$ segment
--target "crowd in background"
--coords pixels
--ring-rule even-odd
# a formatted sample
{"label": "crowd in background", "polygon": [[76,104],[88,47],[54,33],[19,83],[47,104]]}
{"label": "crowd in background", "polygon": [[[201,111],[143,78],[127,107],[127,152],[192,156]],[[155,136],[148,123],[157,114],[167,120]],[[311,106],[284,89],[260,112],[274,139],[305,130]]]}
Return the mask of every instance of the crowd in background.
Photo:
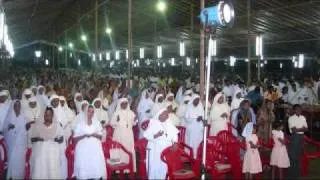
{"label": "crowd in background", "polygon": [[[132,128],[136,125],[140,127],[143,122],[151,119],[149,126],[146,130],[140,129],[139,137],[147,139],[153,164],[149,165],[149,179],[164,178],[166,173],[165,165],[160,159],[160,154],[162,150],[176,142],[178,131],[175,126],[184,126],[186,130],[186,143],[196,152],[203,138],[204,118],[204,99],[200,99],[200,87],[198,78],[185,77],[181,78],[151,75],[147,77],[134,76],[131,80],[124,75],[105,74],[92,72],[37,70],[19,68],[15,71],[8,73],[2,72],[0,82],[0,130],[7,143],[9,168],[6,177],[16,179],[24,178],[24,173],[25,152],[28,147],[32,149],[31,166],[31,178],[66,178],[66,158],[64,153],[71,137],[76,142],[74,175],[81,179],[106,177],[106,167],[101,142],[105,141],[106,133],[105,125],[113,126],[114,131],[113,140],[122,143],[133,155],[134,163],[136,160],[134,151],[134,140]],[[275,112],[276,107],[295,105],[294,110],[295,117],[289,117],[289,131],[301,134],[306,131],[307,125],[298,120],[300,116],[301,106],[318,105],[320,81],[311,78],[297,79],[283,77],[279,78],[267,77],[260,82],[253,80],[249,85],[239,77],[218,76],[213,78],[210,84],[208,122],[210,129],[209,134],[213,136],[228,128],[228,124],[232,125],[234,135],[247,141],[247,145],[249,149],[257,150],[256,145],[257,138],[251,134],[266,140],[274,136],[283,138],[282,125],[272,126],[276,123],[283,123],[288,116],[285,111]],[[247,151],[244,156],[244,173],[254,174],[260,172],[257,154],[253,151]],[[120,152],[112,152],[115,161],[128,161],[127,157]],[[273,154],[273,165],[277,166],[280,155],[284,150]],[[298,161],[295,155],[290,156],[291,165],[296,168]],[[295,151],[301,142],[300,136],[294,137],[297,143],[292,147]],[[288,168],[290,163],[286,161],[278,168]],[[281,145],[282,141],[277,142]]]}

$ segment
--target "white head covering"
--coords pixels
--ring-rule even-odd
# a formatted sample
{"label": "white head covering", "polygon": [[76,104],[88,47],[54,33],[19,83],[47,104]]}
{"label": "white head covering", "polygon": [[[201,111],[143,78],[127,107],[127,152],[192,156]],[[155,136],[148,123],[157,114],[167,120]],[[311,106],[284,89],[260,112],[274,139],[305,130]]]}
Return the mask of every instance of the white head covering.
{"label": "white head covering", "polygon": [[74,104],[75,102],[77,112],[80,113],[82,105],[81,101],[78,101],[76,98],[79,96],[83,97],[82,96],[82,94],[80,93],[76,93],[74,96]]}
{"label": "white head covering", "polygon": [[164,97],[163,96],[162,94],[157,94],[155,99],[155,103],[160,103],[158,101],[160,97]]}
{"label": "white head covering", "polygon": [[243,97],[237,98],[237,94],[239,93],[243,94],[242,93],[241,89],[236,89],[233,96],[231,104],[231,110],[237,109],[240,107],[240,103],[245,99]]}
{"label": "white head covering", "polygon": [[188,105],[185,116],[185,118],[191,119],[195,119],[199,117],[200,116],[204,117],[204,108],[202,103],[201,100],[199,100],[199,104],[195,107],[193,104],[194,100],[198,99],[198,98],[200,99],[200,96],[197,94],[193,94],[192,98]]}
{"label": "white head covering", "polygon": [[184,92],[184,96],[189,96],[187,95],[192,96],[193,93],[191,89],[189,89]]}
{"label": "white head covering", "polygon": [[[54,94],[52,96],[51,94],[49,101],[49,105],[48,106],[53,108],[51,104],[54,99],[56,99],[60,100],[58,95]],[[59,101],[58,108],[60,106],[60,102]]]}
{"label": "white head covering", "polygon": [[147,113],[147,111],[152,109],[152,107],[154,104],[154,103],[151,98],[151,97],[146,98],[146,93],[147,95],[148,91],[146,88],[142,93],[140,99],[137,109],[138,113],[138,117],[140,122],[146,120],[146,119],[150,119],[151,117],[150,113]]}
{"label": "white head covering", "polygon": [[253,123],[252,122],[248,122],[243,130],[242,135],[243,137],[247,138],[251,136],[253,131]]}

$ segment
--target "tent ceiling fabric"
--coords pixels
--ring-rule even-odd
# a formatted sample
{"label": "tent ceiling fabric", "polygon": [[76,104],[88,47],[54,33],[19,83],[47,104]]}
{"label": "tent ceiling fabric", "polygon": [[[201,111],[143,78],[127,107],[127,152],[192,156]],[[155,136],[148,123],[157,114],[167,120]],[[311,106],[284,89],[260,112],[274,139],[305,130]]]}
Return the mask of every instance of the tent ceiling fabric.
{"label": "tent ceiling fabric", "polygon": [[[79,40],[81,32],[85,32],[89,39],[89,47],[93,48],[94,30],[94,14],[95,0],[7,0],[3,2],[7,16],[7,23],[15,46],[39,39],[62,43],[63,39],[71,40],[75,42]],[[272,55],[294,55],[300,52],[313,54],[319,50],[320,34],[320,0],[251,0],[251,25],[252,47],[254,50],[255,39],[255,35],[259,34],[263,34],[265,47],[265,53]],[[178,41],[184,39],[187,43],[187,47],[191,47],[190,44],[192,39],[194,51],[197,53],[199,49],[199,22],[198,18],[200,2],[199,0],[167,0],[167,12],[161,14],[155,10],[156,0],[133,0],[133,15],[132,13],[133,31],[133,45],[135,49],[142,46],[149,48],[153,47],[155,42],[163,44],[167,46],[167,53],[177,54],[177,48],[170,48],[177,45]],[[116,48],[126,48],[127,44],[127,24],[128,17],[127,12],[128,4],[128,0],[97,0],[100,5],[98,9],[99,15],[99,42],[101,50]],[[247,15],[247,1],[243,0],[233,0],[235,8],[236,19],[233,28],[227,29],[217,29],[217,35],[219,42],[219,47],[223,49],[219,54],[222,55],[229,55],[246,56],[247,40],[248,36]],[[108,23],[113,28],[112,41],[105,35],[104,30]],[[192,19],[194,22],[194,28],[192,31],[190,26]],[[191,17],[191,8],[195,14],[193,20]],[[215,1],[211,1],[205,5],[209,5]]]}

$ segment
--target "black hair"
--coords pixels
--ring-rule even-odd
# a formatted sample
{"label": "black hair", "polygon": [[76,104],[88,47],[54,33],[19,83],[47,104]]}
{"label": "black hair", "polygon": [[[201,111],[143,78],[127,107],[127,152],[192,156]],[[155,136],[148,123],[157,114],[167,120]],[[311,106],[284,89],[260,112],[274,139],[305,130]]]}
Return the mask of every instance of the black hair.
{"label": "black hair", "polygon": [[296,105],[293,105],[293,110],[297,110],[295,109],[300,108],[302,107],[298,104],[294,104]]}
{"label": "black hair", "polygon": [[279,121],[275,121],[273,124],[273,129],[277,129],[282,126],[283,126],[283,123]]}
{"label": "black hair", "polygon": [[51,107],[47,107],[45,110],[45,112],[50,111],[51,111],[52,114],[54,114],[54,112],[52,108]]}

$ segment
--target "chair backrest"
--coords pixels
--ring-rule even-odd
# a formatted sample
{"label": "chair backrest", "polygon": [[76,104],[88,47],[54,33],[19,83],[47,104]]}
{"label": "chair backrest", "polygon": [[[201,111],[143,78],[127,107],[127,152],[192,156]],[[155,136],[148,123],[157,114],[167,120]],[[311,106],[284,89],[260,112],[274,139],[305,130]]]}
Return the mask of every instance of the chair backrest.
{"label": "chair backrest", "polygon": [[[208,138],[207,136],[206,154],[206,161],[209,163],[213,163],[216,161],[224,160],[223,159],[223,148],[222,144],[218,139],[217,137],[213,136],[209,136]],[[202,160],[203,142],[202,141],[197,150],[197,159],[201,161],[203,161]]]}
{"label": "chair backrest", "polygon": [[104,156],[106,160],[109,159],[110,159],[110,150],[115,149],[119,149],[121,150],[128,155],[129,159],[129,164],[133,165],[133,157],[132,153],[125,148],[121,143],[114,141],[112,139],[108,139],[102,144],[103,148]]}
{"label": "chair backrest", "polygon": [[105,126],[106,132],[106,140],[111,140],[113,137],[114,130],[112,126],[111,125],[107,125]]}
{"label": "chair backrest", "polygon": [[145,160],[146,158],[146,147],[148,142],[147,139],[143,138],[135,142],[135,149],[136,151],[139,155],[140,159]]}
{"label": "chair backrest", "polygon": [[25,167],[25,179],[28,180],[31,178],[31,172],[30,165],[30,161],[32,153],[32,149],[30,148],[28,148],[26,152]]}
{"label": "chair backrest", "polygon": [[71,179],[73,174],[74,166],[74,160],[75,148],[76,144],[72,143],[68,145],[65,151],[65,154],[67,158],[68,178],[69,179]]}
{"label": "chair backrest", "polygon": [[1,138],[0,143],[0,147],[3,154],[1,154],[1,159],[4,163],[7,162],[7,150],[6,145],[3,138],[2,140]]}
{"label": "chair backrest", "polygon": [[180,142],[184,143],[185,142],[185,138],[186,128],[182,126],[178,126],[176,127],[179,131],[178,138],[178,142]]}
{"label": "chair backrest", "polygon": [[230,153],[230,152],[235,150],[236,147],[239,151],[240,153],[240,149],[239,148],[245,149],[245,144],[243,144],[234,136],[233,136],[232,132],[228,131],[220,131],[217,135],[218,140],[222,143],[223,147],[223,152],[226,154]]}
{"label": "chair backrest", "polygon": [[150,120],[144,120],[146,121],[142,122],[140,126],[141,126],[141,129],[146,130],[147,129],[150,122]]}
{"label": "chair backrest", "polygon": [[177,145],[176,148],[173,148],[173,146],[170,146],[168,147],[162,151],[161,156],[161,160],[167,164],[169,177],[170,177],[170,174],[181,169],[183,169],[184,166],[183,163],[180,158],[182,157],[186,157],[192,159],[184,150],[185,149],[179,148]]}

